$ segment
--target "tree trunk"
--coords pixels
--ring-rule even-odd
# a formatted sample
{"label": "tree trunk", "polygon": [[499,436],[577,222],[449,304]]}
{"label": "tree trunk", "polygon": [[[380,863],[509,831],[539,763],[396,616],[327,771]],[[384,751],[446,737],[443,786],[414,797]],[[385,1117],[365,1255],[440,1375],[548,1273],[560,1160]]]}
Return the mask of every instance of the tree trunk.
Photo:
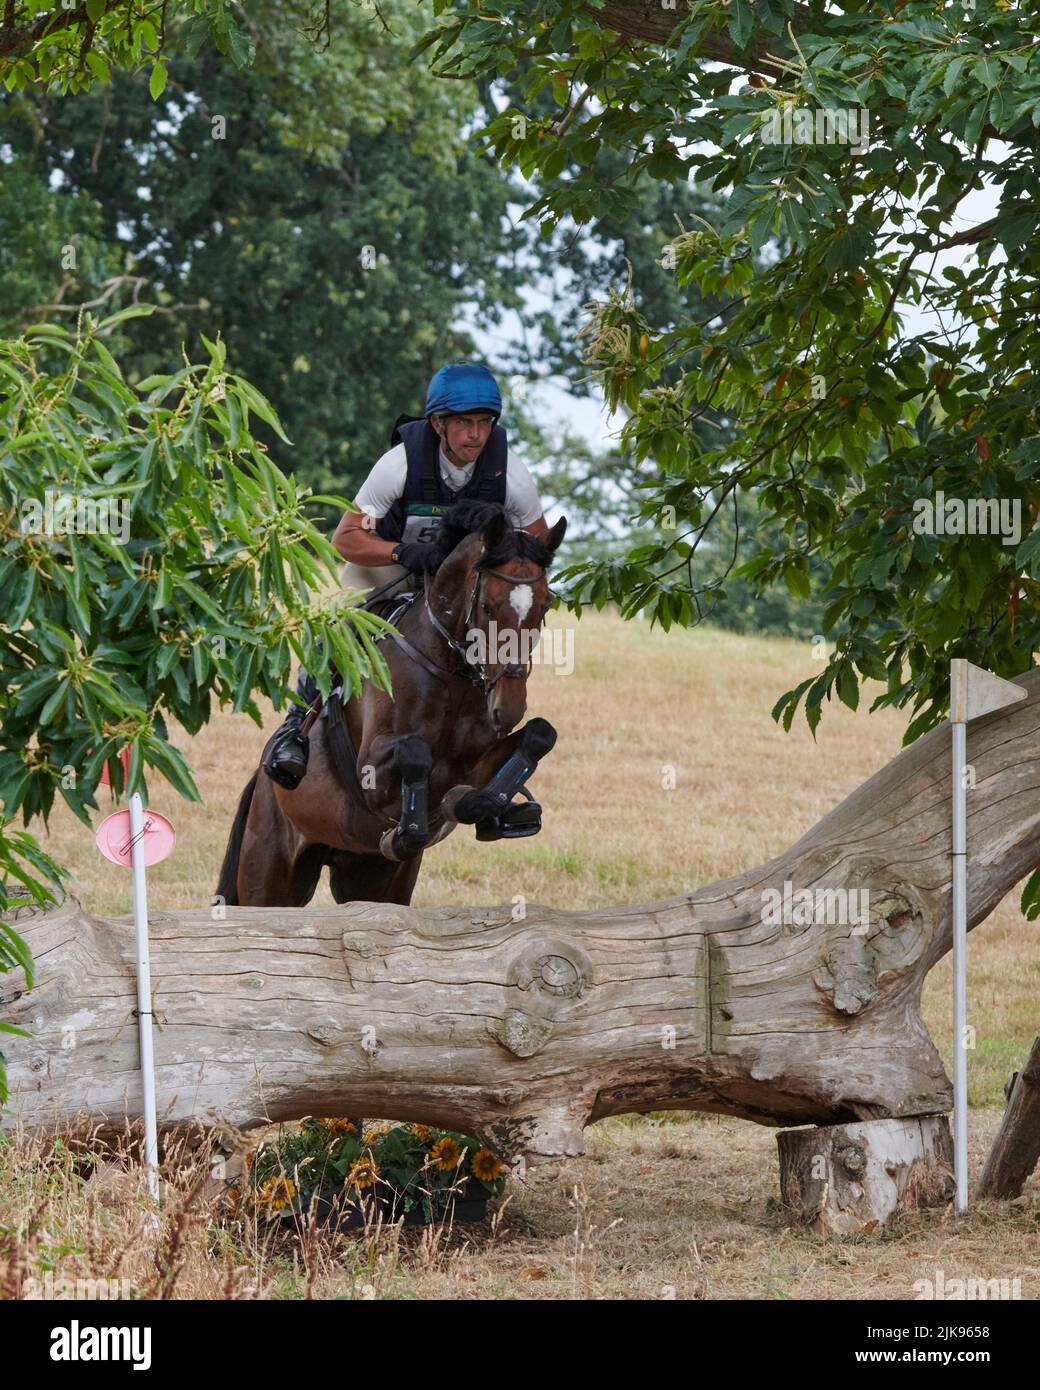
{"label": "tree trunk", "polygon": [[898,1211],[941,1204],[949,1199],[955,1189],[952,1136],[946,1116],[932,1116],[915,1119],[885,1119],[844,1126],[788,1131],[778,1135],[781,1192],[784,1203],[819,1234],[871,1234]]}
{"label": "tree trunk", "polygon": [[[950,733],[944,724],[909,746],[787,851],[767,865],[680,898],[627,907],[573,912],[540,906],[410,908],[361,902],[333,908],[200,910],[154,913],[151,932],[158,1106],[161,1120],[249,1125],[311,1114],[368,1116],[429,1122],[483,1137],[506,1157],[580,1154],[586,1124],[609,1115],[666,1108],[712,1111],[783,1126],[926,1116],[950,1110],[952,1089],[918,1012],[922,981],[951,944]],[[37,987],[18,996],[19,974],[0,979],[0,1015],[32,1032],[32,1039],[4,1038],[12,1095],[2,1123],[49,1127],[81,1114],[112,1128],[141,1115],[131,919],[90,918],[71,900],[57,911],[17,918],[38,965]],[[969,925],[977,925],[1040,860],[1040,671],[1023,678],[1031,698],[970,725],[967,752],[977,783],[969,794]],[[831,895],[806,916],[795,893],[804,889],[870,892],[862,925]],[[769,893],[788,905],[777,924],[767,911]]]}
{"label": "tree trunk", "polygon": [[978,1191],[978,1197],[1012,1198],[1018,1196],[1040,1157],[1040,1036],[1035,1041],[1025,1065],[1013,1080],[1005,1114],[982,1173]]}

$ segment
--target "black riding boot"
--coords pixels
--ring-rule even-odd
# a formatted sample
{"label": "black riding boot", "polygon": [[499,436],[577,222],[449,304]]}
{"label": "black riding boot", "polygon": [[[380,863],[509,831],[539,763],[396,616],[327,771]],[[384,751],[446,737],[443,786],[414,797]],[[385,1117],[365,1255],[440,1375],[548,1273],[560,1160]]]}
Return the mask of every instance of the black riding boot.
{"label": "black riding boot", "polygon": [[291,790],[296,789],[307,771],[309,748],[309,738],[300,732],[301,726],[317,693],[316,683],[310,674],[301,670],[298,678],[297,693],[306,703],[302,705],[292,704],[286,717],[276,734],[262,765],[267,774],[280,785]]}

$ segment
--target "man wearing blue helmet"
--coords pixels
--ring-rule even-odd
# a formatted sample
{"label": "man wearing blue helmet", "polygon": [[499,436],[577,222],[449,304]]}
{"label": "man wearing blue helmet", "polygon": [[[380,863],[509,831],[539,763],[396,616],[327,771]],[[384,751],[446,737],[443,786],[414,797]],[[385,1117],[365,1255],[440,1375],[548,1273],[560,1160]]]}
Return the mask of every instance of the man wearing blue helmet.
{"label": "man wearing blue helmet", "polygon": [[505,432],[497,423],[503,405],[494,375],[483,364],[467,363],[442,366],[430,381],[422,420],[401,419],[393,430],[391,449],[380,458],[354,500],[359,511],[346,513],[331,541],[348,562],[343,571],[343,587],[365,589],[434,568],[439,557],[435,541],[440,516],[457,500],[471,498],[501,503],[514,526],[542,539],[549,533],[537,492],[526,466],[509,451]]}
{"label": "man wearing blue helmet", "polygon": [[[345,588],[363,590],[434,570],[441,557],[436,541],[441,516],[457,501],[470,498],[502,504],[513,525],[544,541],[549,532],[534,483],[523,463],[509,451],[505,430],[496,423],[502,410],[501,394],[493,375],[483,364],[465,363],[442,366],[430,380],[422,419],[400,418],[392,431],[391,448],[380,457],[354,500],[358,510],[345,513],[331,541],[347,562],[341,579]],[[293,705],[263,765],[268,774],[288,789],[297,787],[307,768],[308,746],[299,729],[306,710]],[[301,693],[309,696],[311,688],[301,673]]]}

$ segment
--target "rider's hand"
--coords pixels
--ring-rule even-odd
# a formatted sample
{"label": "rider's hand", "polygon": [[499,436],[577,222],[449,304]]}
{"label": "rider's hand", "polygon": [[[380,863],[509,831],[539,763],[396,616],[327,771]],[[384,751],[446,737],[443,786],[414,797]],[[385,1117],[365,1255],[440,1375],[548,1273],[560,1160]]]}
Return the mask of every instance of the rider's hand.
{"label": "rider's hand", "polygon": [[434,542],[410,542],[398,546],[398,563],[413,573],[432,573],[438,566],[443,557],[439,546]]}

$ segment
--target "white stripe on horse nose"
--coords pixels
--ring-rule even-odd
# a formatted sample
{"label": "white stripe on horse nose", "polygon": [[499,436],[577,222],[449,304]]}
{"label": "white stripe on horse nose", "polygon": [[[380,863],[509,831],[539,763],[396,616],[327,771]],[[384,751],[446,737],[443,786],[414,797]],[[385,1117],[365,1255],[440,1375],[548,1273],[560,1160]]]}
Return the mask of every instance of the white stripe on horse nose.
{"label": "white stripe on horse nose", "polygon": [[517,614],[519,620],[523,620],[529,612],[533,602],[533,590],[531,586],[525,584],[512,587],[509,596],[510,602]]}

